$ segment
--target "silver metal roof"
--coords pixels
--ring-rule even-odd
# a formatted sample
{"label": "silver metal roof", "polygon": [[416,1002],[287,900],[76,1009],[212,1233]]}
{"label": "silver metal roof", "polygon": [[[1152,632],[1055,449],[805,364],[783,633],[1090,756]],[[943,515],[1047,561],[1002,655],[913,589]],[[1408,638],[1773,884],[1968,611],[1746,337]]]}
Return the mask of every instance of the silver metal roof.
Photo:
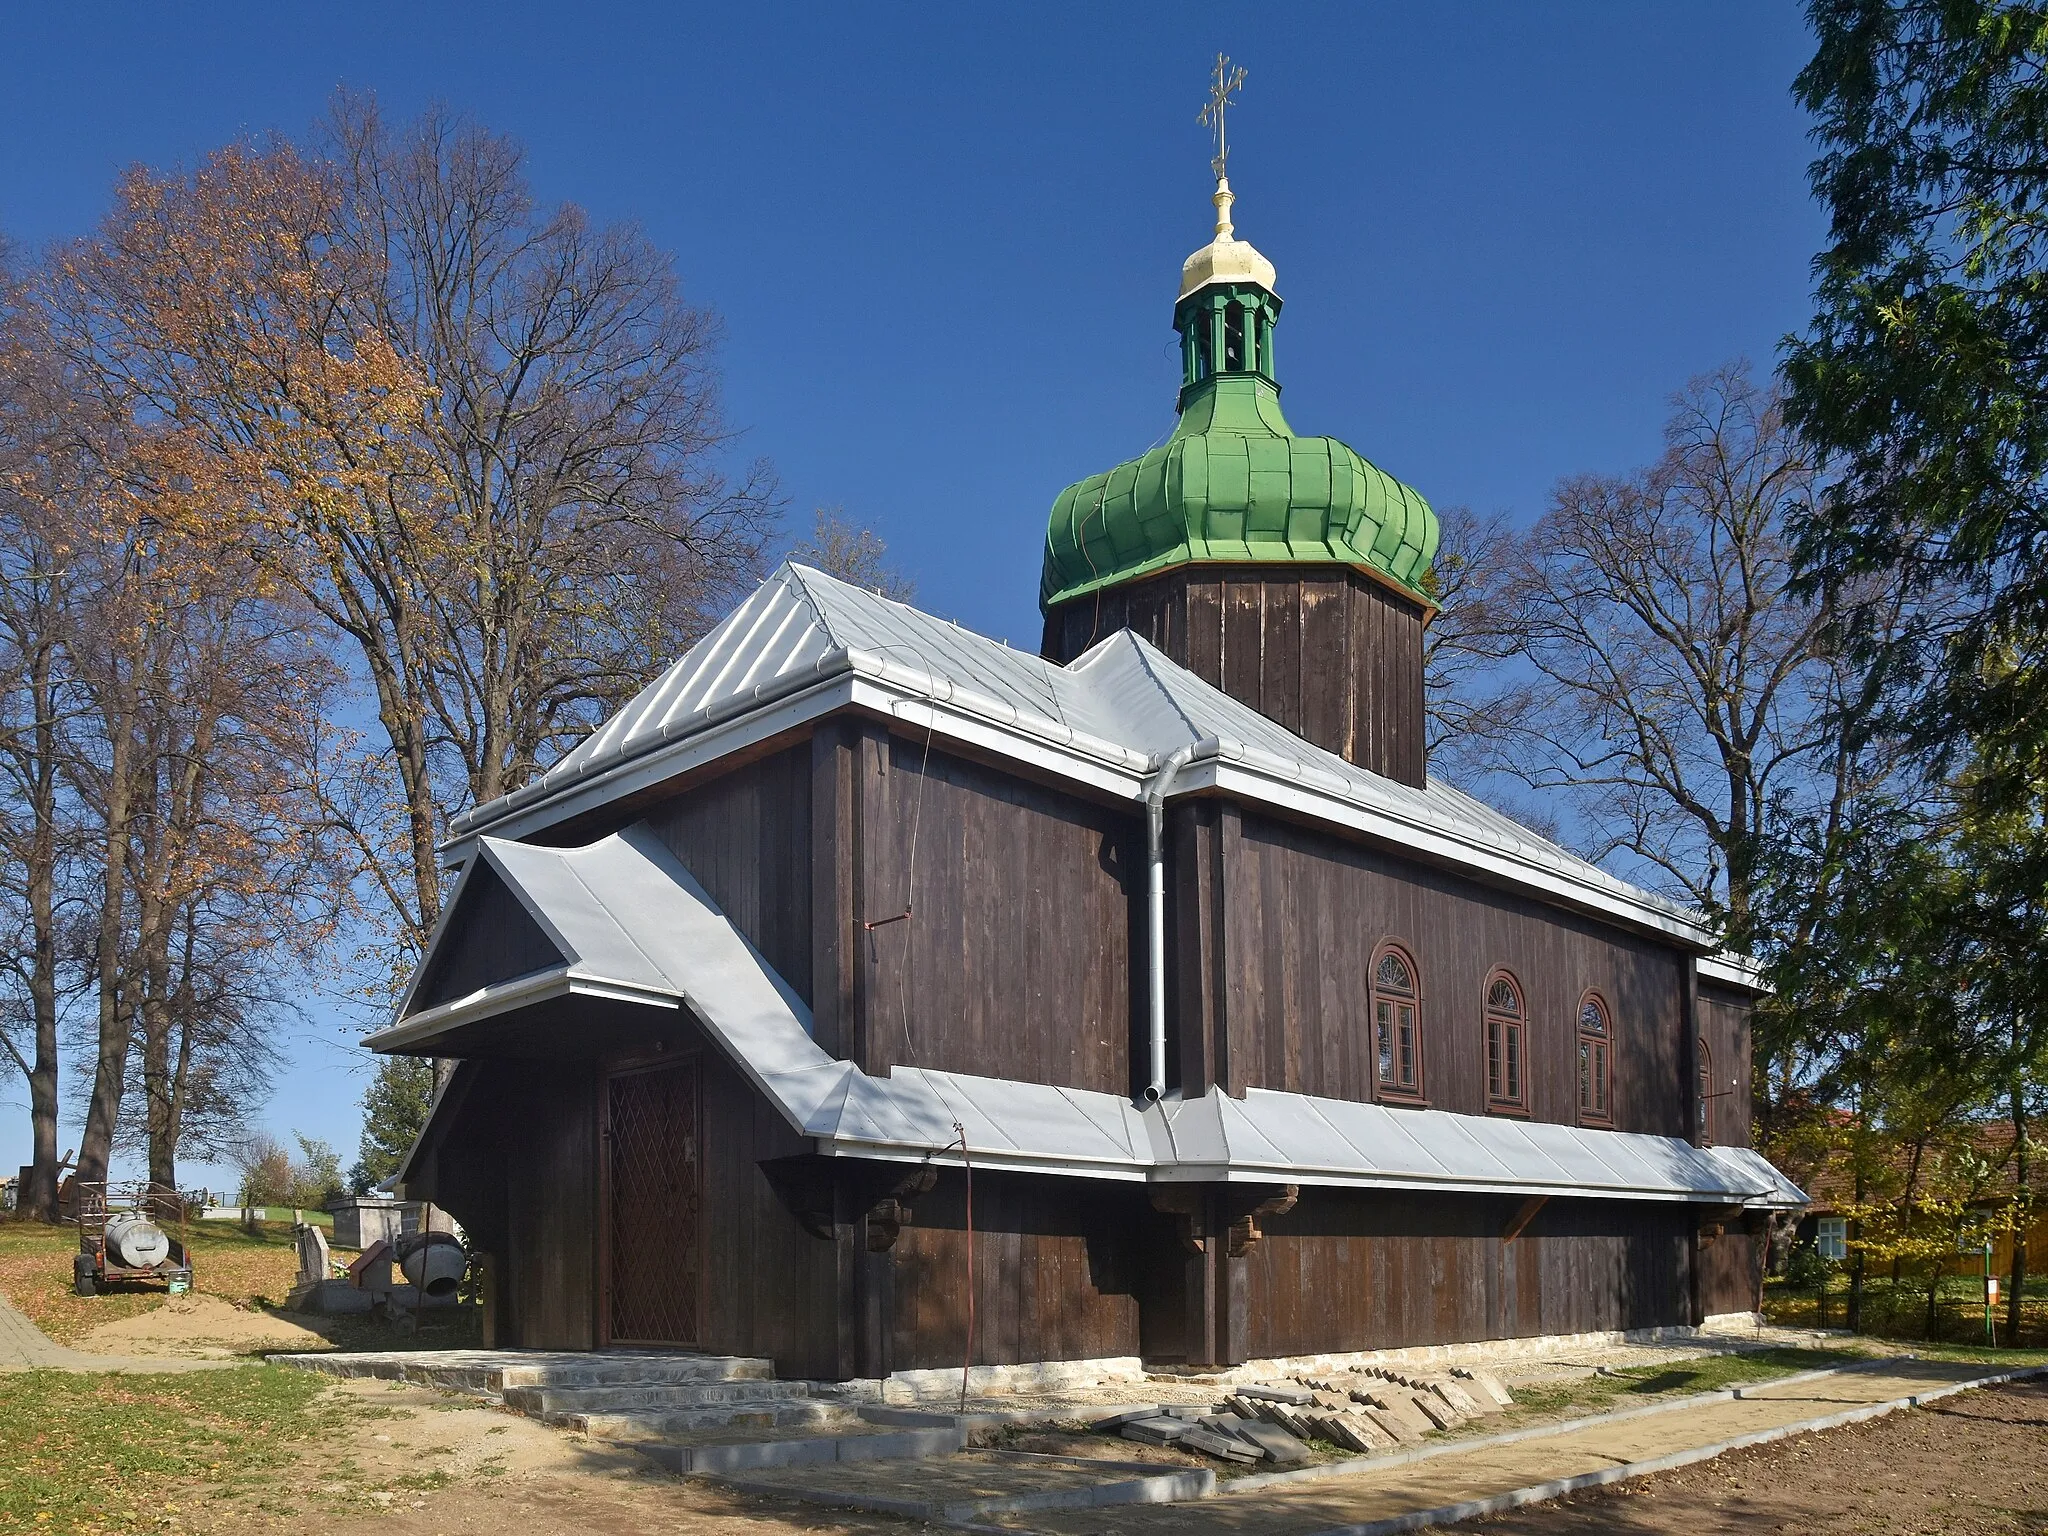
{"label": "silver metal roof", "polygon": [[751,716],[774,717],[779,728],[801,722],[789,709],[807,700],[817,714],[853,701],[886,708],[925,727],[1137,800],[1148,775],[1179,747],[1194,746],[1193,760],[1175,782],[1184,791],[1211,787],[1329,821],[1545,897],[1650,926],[1699,949],[1713,948],[1716,936],[1703,914],[1621,880],[1438,779],[1417,789],[1358,767],[1288,731],[1180,666],[1126,630],[1063,667],[797,564],[785,564],[706,637],[554,767],[519,791],[457,817],[450,827],[456,847],[496,827],[523,836],[559,817],[655,780],[664,765],[690,751],[692,768],[750,742],[719,733]]}
{"label": "silver metal roof", "polygon": [[791,1125],[826,1154],[957,1163],[964,1152],[976,1165],[1137,1181],[1250,1181],[1754,1204],[1804,1204],[1804,1198],[1754,1153],[1697,1149],[1680,1140],[1373,1105],[1252,1089],[1240,1100],[1218,1092],[1141,1109],[1117,1095],[913,1068],[874,1078],[816,1045],[809,1010],[659,839],[642,823],[582,848],[556,849],[484,839],[479,852],[560,949],[563,963],[425,1010],[408,1011],[366,1043],[377,1049],[418,1049],[441,1035],[547,997],[579,992],[687,1009]]}

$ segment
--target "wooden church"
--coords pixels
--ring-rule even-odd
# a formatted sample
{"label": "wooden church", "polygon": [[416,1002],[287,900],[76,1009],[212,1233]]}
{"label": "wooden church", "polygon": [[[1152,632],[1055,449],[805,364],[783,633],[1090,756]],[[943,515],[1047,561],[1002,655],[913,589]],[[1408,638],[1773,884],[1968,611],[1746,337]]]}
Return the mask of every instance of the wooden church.
{"label": "wooden church", "polygon": [[1688,1323],[1757,1306],[1763,1222],[1803,1196],[1749,1147],[1751,971],[1696,913],[1614,878],[1426,773],[1422,661],[1437,520],[1424,499],[1333,438],[1295,436],[1281,412],[1272,339],[1281,308],[1271,264],[1232,233],[1229,184],[1218,176],[1216,237],[1186,261],[1174,314],[1185,378],[1167,442],[1058,496],[1046,538],[1043,654],[1034,657],[799,565],[786,565],[622,711],[534,783],[458,818],[446,854],[461,869],[442,924],[395,1020],[371,1046],[457,1062],[402,1175],[405,1192],[448,1208],[489,1263],[493,1343],[557,1350],[632,1345],[772,1357],[783,1376],[841,1379],[961,1363],[997,1364],[1131,1357],[1187,1364]]}

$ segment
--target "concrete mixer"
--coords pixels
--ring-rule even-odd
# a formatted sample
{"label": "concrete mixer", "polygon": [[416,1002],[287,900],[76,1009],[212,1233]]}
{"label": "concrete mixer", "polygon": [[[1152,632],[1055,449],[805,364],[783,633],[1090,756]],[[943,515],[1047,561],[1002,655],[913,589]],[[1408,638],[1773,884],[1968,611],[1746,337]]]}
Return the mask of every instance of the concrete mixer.
{"label": "concrete mixer", "polygon": [[452,1233],[427,1230],[398,1238],[394,1251],[400,1270],[406,1281],[417,1287],[419,1295],[430,1301],[442,1301],[455,1296],[468,1263],[467,1251]]}

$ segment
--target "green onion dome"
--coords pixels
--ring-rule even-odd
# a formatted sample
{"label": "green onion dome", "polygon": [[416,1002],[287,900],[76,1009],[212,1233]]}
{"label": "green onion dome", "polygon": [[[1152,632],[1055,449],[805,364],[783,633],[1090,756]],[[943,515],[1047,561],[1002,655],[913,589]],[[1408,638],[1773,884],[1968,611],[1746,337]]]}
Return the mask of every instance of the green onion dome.
{"label": "green onion dome", "polygon": [[1333,437],[1296,437],[1281,412],[1272,364],[1273,330],[1282,303],[1273,290],[1273,268],[1246,243],[1231,238],[1229,184],[1219,182],[1217,239],[1188,259],[1175,315],[1185,364],[1176,427],[1167,442],[1135,459],[1070,486],[1057,497],[1050,516],[1041,587],[1042,610],[1120,583],[1191,562],[1341,563],[1371,568],[1427,600],[1421,589],[1438,542],[1438,520],[1423,497]]}

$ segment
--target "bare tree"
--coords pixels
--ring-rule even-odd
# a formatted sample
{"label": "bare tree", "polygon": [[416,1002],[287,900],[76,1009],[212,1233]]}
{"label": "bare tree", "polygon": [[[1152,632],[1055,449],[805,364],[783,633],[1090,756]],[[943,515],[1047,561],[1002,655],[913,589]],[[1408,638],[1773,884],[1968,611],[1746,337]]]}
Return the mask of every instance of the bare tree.
{"label": "bare tree", "polygon": [[1433,758],[1443,757],[1448,768],[1458,763],[1465,742],[1484,740],[1476,708],[1493,687],[1502,661],[1513,654],[1516,638],[1503,590],[1513,568],[1517,547],[1514,531],[1504,513],[1482,516],[1461,505],[1440,510],[1440,541],[1429,576],[1428,588],[1440,608],[1424,635],[1424,665],[1427,748]]}
{"label": "bare tree", "polygon": [[791,548],[790,557],[890,600],[907,603],[915,600],[915,581],[901,572],[888,561],[886,543],[871,529],[852,522],[841,507],[816,508],[812,533]]}
{"label": "bare tree", "polygon": [[77,808],[63,774],[69,750],[68,715],[76,705],[62,656],[68,593],[60,543],[42,512],[51,446],[39,407],[43,371],[20,327],[12,283],[0,248],[0,971],[0,1050],[27,1081],[31,1126],[31,1163],[16,1206],[40,1220],[55,1220],[59,1167],[60,1014],[65,993],[84,970],[64,907],[79,850]]}
{"label": "bare tree", "polygon": [[[684,302],[671,260],[630,226],[594,227],[581,208],[536,206],[517,145],[437,108],[394,130],[366,97],[338,97],[324,139],[341,191],[338,240],[353,251],[347,270],[379,281],[366,300],[378,326],[426,389],[421,442],[432,469],[427,517],[440,555],[414,587],[418,616],[378,611],[389,576],[387,554],[350,549],[328,562],[321,596],[369,659],[404,655],[409,624],[425,625],[419,688],[430,738],[453,757],[450,776],[412,775],[404,787],[409,803],[445,814],[514,790],[629,696],[708,627],[757,574],[765,538],[777,515],[772,472],[757,462],[733,483],[718,468],[732,435],[722,416],[714,358],[720,326],[710,310]],[[422,891],[413,931],[423,933],[439,909]]]}
{"label": "bare tree", "polygon": [[1831,610],[1796,593],[1786,516],[1815,495],[1822,469],[1786,423],[1775,388],[1757,385],[1739,362],[1694,380],[1675,399],[1663,456],[1650,468],[1629,476],[1578,475],[1558,485],[1550,509],[1521,542],[1493,632],[1512,637],[1518,680],[1481,700],[1468,718],[1482,727],[1492,763],[1534,787],[1566,792],[1598,835],[1597,855],[1624,850],[1693,902],[1721,911],[1738,938],[1752,929],[1763,834],[1771,817],[1842,792],[1831,771],[1840,692],[1852,676],[1830,648]]}

